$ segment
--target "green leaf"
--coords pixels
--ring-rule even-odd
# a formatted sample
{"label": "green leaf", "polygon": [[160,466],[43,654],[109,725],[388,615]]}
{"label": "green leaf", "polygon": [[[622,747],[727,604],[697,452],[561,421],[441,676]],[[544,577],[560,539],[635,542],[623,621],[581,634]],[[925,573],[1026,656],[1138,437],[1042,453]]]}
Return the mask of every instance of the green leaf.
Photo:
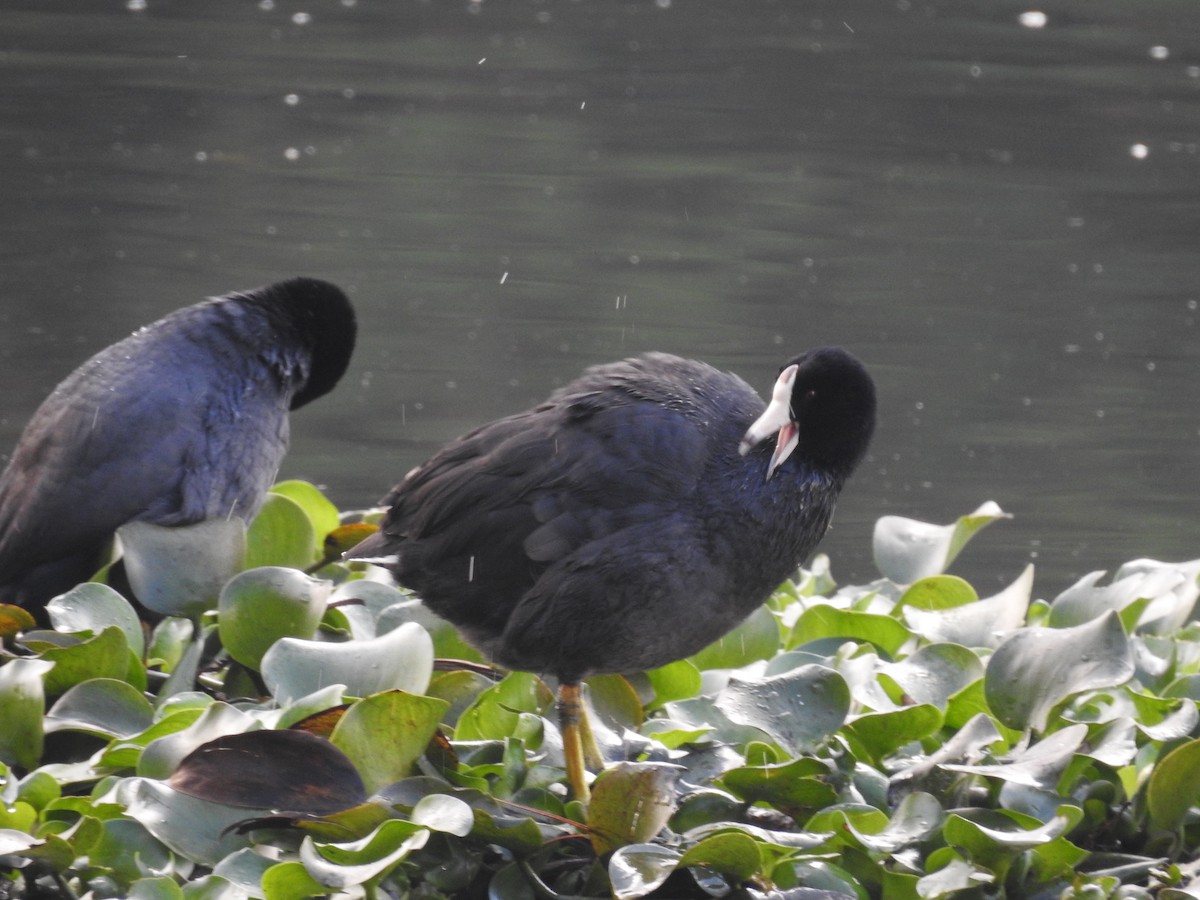
{"label": "green leaf", "polygon": [[968,582],[956,576],[944,575],[933,575],[918,580],[906,589],[897,602],[895,610],[908,606],[923,610],[943,610],[962,606],[978,600],[978,595]]}
{"label": "green leaf", "polygon": [[678,866],[682,855],[678,852],[655,844],[642,843],[622,847],[614,853],[608,865],[608,871],[615,900],[631,900],[645,896],[664,883]]}
{"label": "green leaf", "polygon": [[1033,565],[1028,565],[1013,583],[993,597],[946,609],[919,609],[913,606],[903,608],[903,618],[913,630],[928,641],[951,643],[972,647],[996,647],[1008,633],[1022,627],[1031,600],[1034,572]]}
{"label": "green leaf", "polygon": [[801,757],[783,763],[737,767],[725,772],[721,780],[726,788],[748,803],[767,803],[788,808],[821,808],[835,801],[837,793],[832,784],[832,772],[827,764],[809,757]]}
{"label": "green leaf", "polygon": [[208,866],[213,866],[236,850],[251,845],[251,838],[236,833],[234,827],[239,822],[253,816],[247,809],[209,802],[173,790],[162,782],[145,778],[129,778],[120,783],[117,797],[127,806],[127,814],[142,825],[161,842],[183,858]]}
{"label": "green leaf", "polygon": [[278,639],[285,637],[311,639],[325,611],[329,588],[328,583],[312,578],[293,568],[266,566],[243,571],[225,584],[220,593],[218,603],[220,640],[232,659],[258,671],[264,654]]}
{"label": "green leaf", "polygon": [[[1092,855],[1089,851],[1074,844],[1062,836],[1033,848],[1030,852],[1038,881],[1044,883],[1054,879],[1065,879],[1074,877],[1081,864]],[[1074,818],[1070,821],[1078,822],[1078,818]],[[1070,807],[1063,807],[1064,811]]]}
{"label": "green leaf", "polygon": [[0,827],[0,856],[19,855],[41,843],[41,840],[22,830]]}
{"label": "green leaf", "polygon": [[1170,830],[1179,827],[1190,809],[1200,800],[1200,740],[1192,740],[1176,748],[1161,759],[1151,772],[1147,784],[1146,793],[1147,807],[1151,823],[1157,828]]}
{"label": "green leaf", "polygon": [[[300,813],[293,816],[284,815],[289,826],[319,841],[344,841],[362,838],[369,834],[383,822],[397,817],[396,810],[380,799],[380,795],[375,795],[364,802],[352,807],[325,814]],[[270,816],[263,824],[269,827],[279,827],[280,816]]]}
{"label": "green leaf", "polygon": [[448,794],[431,794],[422,798],[413,809],[409,817],[413,823],[436,831],[454,835],[458,837],[465,837],[471,832],[474,822],[474,815],[470,806],[462,800]]}
{"label": "green leaf", "polygon": [[332,684],[344,684],[348,695],[360,698],[394,688],[421,695],[428,685],[433,666],[433,647],[427,631],[414,623],[406,623],[395,630],[374,639],[335,643],[286,638],[276,641],[262,658],[261,671],[265,683],[280,704],[285,705]]}
{"label": "green leaf", "polygon": [[66,730],[84,731],[109,738],[134,736],[153,724],[153,709],[142,693],[125,681],[107,678],[95,678],[76,685],[63,694],[46,715],[45,728],[48,733]]}
{"label": "green leaf", "polygon": [[154,876],[141,878],[133,882],[127,895],[128,900],[183,900],[184,894],[182,889],[173,878],[165,876]]}
{"label": "green leaf", "polygon": [[782,877],[794,878],[801,886],[822,892],[818,896],[835,898],[856,897],[860,900],[867,900],[867,895],[851,874],[839,866],[827,861],[793,861],[785,858],[775,865],[771,872],[772,879],[777,881]]}
{"label": "green leaf", "polygon": [[645,711],[636,692],[626,677],[618,675],[597,675],[588,677],[585,681],[585,699],[593,728],[627,728],[634,730],[640,728],[645,719]]}
{"label": "green leaf", "polygon": [[[406,621],[414,621],[429,630],[434,623],[449,624],[426,607],[424,603],[401,590],[394,585],[382,582],[357,579],[339,585],[330,597],[330,603],[343,603],[361,608],[369,620],[376,621],[386,612],[397,612],[396,616],[385,624],[381,622],[376,634],[381,634],[391,630]],[[392,607],[403,607],[406,614],[401,614]]]}
{"label": "green leaf", "polygon": [[[916,874],[905,872],[897,872],[871,864],[872,871],[877,873],[880,881],[882,895],[890,900],[921,900],[922,895],[918,894],[917,885],[920,879]],[[929,897],[938,896],[930,893]]]}
{"label": "green leaf", "polygon": [[848,724],[847,729],[867,750],[874,761],[879,761],[909,743],[933,735],[942,727],[943,716],[939,707],[927,703],[888,711],[861,714]]}
{"label": "green leaf", "polygon": [[474,819],[472,833],[476,839],[503,847],[520,856],[527,856],[540,848],[544,840],[543,833],[534,820],[527,817],[520,817],[495,815],[476,806],[472,808]]}
{"label": "green leaf", "polygon": [[769,735],[789,752],[798,753],[815,746],[839,728],[844,721],[850,705],[850,692],[844,678],[833,669],[811,664],[799,667],[783,674],[754,681],[733,677],[717,697],[715,705],[733,722],[757,728]]}
{"label": "green leaf", "polygon": [[263,874],[261,883],[264,897],[268,900],[304,900],[311,897],[324,897],[330,894],[329,888],[311,876],[303,864],[298,861],[285,861],[272,866]]}
{"label": "green leaf", "polygon": [[245,900],[247,894],[242,889],[226,878],[216,875],[205,875],[185,883],[182,888],[184,900]]}
{"label": "green leaf", "polygon": [[655,693],[655,698],[652,707],[657,708],[666,703],[691,697],[699,692],[702,684],[700,671],[693,662],[684,659],[644,672]]}
{"label": "green leaf", "polygon": [[877,521],[874,533],[874,557],[877,568],[885,577],[898,584],[912,584],[922,578],[943,573],[966,543],[982,528],[999,519],[1011,517],[989,500],[972,513],[959,519],[953,525],[939,526],[896,516],[884,516]]}
{"label": "green leaf", "polygon": [[166,778],[176,769],[186,756],[204,744],[219,737],[257,727],[255,720],[246,713],[226,703],[218,702],[212,704],[188,727],[157,738],[148,744],[138,760],[138,774],[149,777]]}
{"label": "green leaf", "polygon": [[100,757],[100,765],[113,768],[135,768],[145,747],[159,738],[183,730],[195,722],[204,713],[204,708],[187,708],[164,713],[160,708],[161,718],[142,732],[125,739],[113,740]]}
{"label": "green leaf", "polygon": [[927,793],[913,792],[902,799],[884,828],[870,832],[860,830],[858,821],[847,817],[844,828],[865,848],[876,853],[891,854],[924,841],[934,835],[943,823],[945,814],[937,799]]}
{"label": "green leaf", "polygon": [[820,603],[809,607],[801,614],[794,627],[788,645],[793,648],[828,638],[863,641],[871,643],[894,657],[899,649],[914,636],[902,623],[890,616],[839,609],[828,604]]}
{"label": "green leaf", "polygon": [[652,840],[666,824],[674,810],[674,787],[680,771],[678,767],[660,763],[640,763],[624,762],[605,770],[594,784],[588,810],[588,827],[596,854],[602,855],[620,847]]}
{"label": "green leaf", "polygon": [[35,809],[42,810],[50,803],[62,797],[62,789],[50,774],[39,770],[30,773],[20,780],[18,787],[17,799],[21,802],[28,804]]}
{"label": "green leaf", "polygon": [[654,718],[647,721],[640,730],[642,734],[653,739],[669,749],[678,749],[688,744],[696,743],[710,732],[710,727],[691,728],[683,727],[669,719],[663,718]]}
{"label": "green leaf", "polygon": [[949,845],[967,853],[969,858],[992,869],[1003,870],[1009,862],[1026,850],[1046,844],[1067,832],[1080,818],[1079,810],[1062,805],[1059,815],[1044,823],[1008,810],[973,810],[949,814],[943,829],[943,837]]}
{"label": "green leaf", "polygon": [[[1114,577],[1114,581],[1119,582],[1132,575],[1141,575],[1149,580],[1154,574],[1165,570],[1167,583],[1174,582],[1168,589],[1164,583],[1154,588],[1148,585],[1138,592],[1152,598],[1136,622],[1126,624],[1131,631],[1135,624],[1141,630],[1162,635],[1168,635],[1185,628],[1193,621],[1193,613],[1196,601],[1200,599],[1200,559],[1179,563],[1165,563],[1147,559],[1137,559],[1120,566]],[[1121,619],[1126,622],[1126,615],[1133,607],[1126,607]]]}
{"label": "green leaf", "polygon": [[477,672],[457,670],[448,672],[435,671],[426,690],[426,695],[444,700],[449,704],[449,708],[443,717],[443,723],[452,727],[456,725],[462,713],[474,702],[481,692],[492,686],[494,682]]}
{"label": "green leaf", "polygon": [[412,852],[424,846],[431,834],[428,830],[402,820],[390,820],[383,823],[370,835],[360,840],[343,844],[319,844],[306,837],[300,848],[300,859],[308,873],[317,881],[329,888],[340,890],[358,885],[385,874]]}
{"label": "green leaf", "polygon": [[1200,712],[1194,702],[1186,701],[1179,703],[1155,697],[1147,697],[1136,691],[1130,691],[1129,695],[1133,700],[1139,714],[1135,724],[1138,730],[1153,740],[1163,742],[1176,740],[1185,737],[1191,733],[1200,718]]}
{"label": "green leaf", "polygon": [[88,632],[97,633],[111,625],[119,627],[125,635],[129,646],[140,659],[144,652],[144,636],[141,623],[136,611],[126,598],[105,584],[88,582],[79,585],[66,593],[52,599],[46,606],[46,610],[55,629],[62,632]]}
{"label": "green leaf", "polygon": [[775,616],[765,605],[758,607],[742,622],[735,628],[691,657],[690,661],[699,669],[739,668],[760,659],[768,659],[776,653],[781,643],[780,627]]}
{"label": "green leaf", "polygon": [[945,770],[998,778],[1017,784],[1049,790],[1054,789],[1060,775],[1086,739],[1088,730],[1085,725],[1073,725],[1056,732],[1016,754],[1006,763],[965,764],[945,763]]}
{"label": "green leaf", "polygon": [[891,679],[912,702],[944,708],[952,696],[983,676],[984,668],[977,655],[962,645],[939,643],[924,646],[903,660],[882,666],[881,675]]}
{"label": "green leaf", "polygon": [[45,660],[17,658],[0,665],[0,722],[5,723],[0,730],[0,762],[32,769],[38,765],[43,749],[44,678],[54,667],[53,663]]}
{"label": "green leaf", "polygon": [[45,649],[40,655],[42,659],[55,664],[45,677],[46,694],[52,696],[62,694],[74,685],[93,678],[127,680],[130,673],[131,663],[131,652],[123,630],[115,625],[107,627],[92,637],[73,644]]}
{"label": "green leaf", "polygon": [[848,836],[853,838],[855,833],[875,834],[887,828],[889,821],[887,814],[881,809],[863,803],[844,802],[828,804],[824,809],[817,812],[806,821],[805,829],[811,832],[839,835],[839,844],[842,837]]}
{"label": "green leaf", "polygon": [[369,794],[408,775],[436,732],[442,715],[449,707],[445,701],[396,690],[370,695],[352,704],[336,725],[330,738],[331,742],[347,756],[359,772]]}
{"label": "green leaf", "polygon": [[242,889],[244,895],[236,900],[245,900],[245,896],[254,896],[262,893],[259,887],[263,884],[264,875],[275,863],[249,848],[234,851],[218,862],[213,869],[213,874],[226,880]]}
{"label": "green leaf", "polygon": [[[962,728],[976,716],[982,714],[993,720],[995,718],[987,702],[983,677],[981,677],[948,699],[945,715],[947,728]],[[1005,734],[1015,740],[1019,734],[1019,730],[1008,728],[997,721],[996,725],[1003,728]]]}
{"label": "green leaf", "polygon": [[987,702],[999,720],[1012,728],[1045,731],[1050,712],[1061,701],[1080,692],[1122,684],[1135,673],[1130,645],[1116,612],[1111,613],[1071,629],[1027,628],[1012,635],[999,646],[989,661],[985,677]]}
{"label": "green leaf", "polygon": [[990,884],[996,880],[995,876],[972,865],[960,858],[953,858],[946,865],[930,874],[920,878],[916,885],[916,895],[922,898],[947,898],[967,892],[979,890],[982,886]]}
{"label": "green leaf", "polygon": [[162,671],[170,673],[180,664],[196,631],[194,623],[190,619],[175,617],[166,617],[155,626],[151,634],[150,645],[146,652],[147,664],[157,664]]}
{"label": "green leaf", "polygon": [[250,569],[267,566],[276,566],[303,569],[315,561],[318,553],[317,540],[312,521],[298,502],[278,492],[266,494],[262,507],[247,529],[246,540],[245,568]]}
{"label": "green leaf", "polygon": [[210,519],[191,525],[176,527],[164,527],[141,521],[130,522],[118,529],[128,580],[138,601],[147,608],[163,615],[193,618],[214,607],[221,588],[244,564],[247,528],[241,519],[233,517],[226,519]]}
{"label": "green leaf", "polygon": [[[402,593],[392,586],[360,580],[356,580],[340,587],[332,599],[339,601],[350,598],[363,601],[369,615],[374,611],[376,633],[383,634],[393,630],[406,622],[415,622],[425,629],[433,640],[435,656],[440,659],[457,659],[480,662],[484,659],[476,649],[467,644],[455,627],[434,613],[422,602]],[[388,600],[388,590],[394,599],[384,609],[379,607]]]}
{"label": "green leaf", "polygon": [[8,801],[9,805],[0,808],[0,829],[11,829],[23,831],[34,831],[39,817],[37,809],[25,801]]}
{"label": "green leaf", "polygon": [[103,821],[98,840],[88,847],[88,864],[109,870],[109,874],[123,885],[129,885],[152,872],[169,872],[172,862],[170,852],[141,823],[128,818],[116,818]]}
{"label": "green leaf", "polygon": [[[1096,586],[1105,573],[1101,571],[1090,572],[1052,601],[1048,623],[1053,627],[1066,627],[1084,623],[1111,611],[1120,612],[1139,600],[1155,600],[1167,594],[1172,600],[1182,599],[1173,594],[1185,579],[1175,568],[1160,567],[1147,571],[1136,572],[1105,586]],[[1191,610],[1195,600],[1188,598],[1187,611]]]}
{"label": "green leaf", "polygon": [[496,740],[512,735],[518,724],[521,712],[539,714],[551,702],[552,697],[542,682],[532,673],[512,672],[501,681],[480,693],[473,704],[460,715],[455,731],[455,739],[459,741]]}
{"label": "green leaf", "polygon": [[762,860],[758,842],[743,832],[731,831],[705,838],[687,849],[677,863],[679,867],[701,866],[727,875],[736,882],[748,881],[759,872]]}
{"label": "green leaf", "polygon": [[322,554],[325,536],[339,527],[340,521],[339,511],[315,486],[308,482],[299,480],[287,480],[276,484],[270,489],[270,493],[285,496],[301,507],[306,514],[312,526],[315,538],[313,550],[314,558]]}
{"label": "green leaf", "polygon": [[157,703],[160,707],[169,702],[175,695],[189,691],[194,687],[204,656],[207,639],[216,628],[210,626],[199,630],[188,620],[175,619],[174,621],[187,621],[191,629],[187,633],[182,629],[173,628],[163,634],[174,639],[178,639],[179,643],[171,647],[172,651],[178,649],[183,651],[170,670],[170,675],[159,689]]}

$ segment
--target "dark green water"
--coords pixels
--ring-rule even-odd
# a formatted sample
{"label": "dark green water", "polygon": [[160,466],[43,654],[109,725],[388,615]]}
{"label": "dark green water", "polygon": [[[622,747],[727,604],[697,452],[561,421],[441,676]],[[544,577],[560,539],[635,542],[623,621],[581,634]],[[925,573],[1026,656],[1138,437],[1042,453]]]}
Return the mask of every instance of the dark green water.
{"label": "dark green water", "polygon": [[1035,559],[1038,595],[1052,595],[1080,574],[1143,555],[1172,559],[1199,557],[1200,363],[1200,11],[1175,0],[1136,3],[878,0],[605,2],[232,2],[0,2],[0,445],[10,446],[39,400],[81,359],[142,323],[202,297],[302,273],[332,279],[352,293],[364,328],[358,355],[338,392],[294,417],[293,451],[282,474],[321,482],[340,506],[364,506],[445,440],[480,422],[527,406],[589,364],[651,348],[680,352],[738,371],[766,392],[779,362],[809,345],[840,342],[868,361],[881,388],[882,418],[872,456],[847,491],[826,548],[841,580],[869,580],[871,523],[887,512],[946,522],[991,498],[1017,516],[978,537],[959,569],[989,592]]}

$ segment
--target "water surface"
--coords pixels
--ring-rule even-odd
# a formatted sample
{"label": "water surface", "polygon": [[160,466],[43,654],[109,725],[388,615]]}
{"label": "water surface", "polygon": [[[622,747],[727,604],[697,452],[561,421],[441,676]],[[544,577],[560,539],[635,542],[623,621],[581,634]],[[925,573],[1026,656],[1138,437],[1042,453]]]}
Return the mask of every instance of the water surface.
{"label": "water surface", "polygon": [[339,391],[295,415],[293,449],[282,474],[318,481],[341,507],[365,506],[444,441],[476,424],[531,404],[590,364],[653,348],[687,354],[739,372],[766,393],[781,361],[812,344],[841,343],[869,362],[881,389],[881,422],[871,457],[847,490],[825,546],[842,581],[873,578],[868,544],[873,520],[888,512],[945,522],[991,498],[1016,516],[979,537],[958,568],[988,592],[1035,561],[1039,595],[1052,595],[1082,573],[1142,555],[1173,559],[1200,557],[1196,501],[1200,406],[1196,385],[1200,212],[1200,26],[1195,10],[1167,0],[1130,4],[729,0],[610,2],[112,2],[0,3],[0,204],[1,446],[10,447],[41,398],[80,360],[145,322],[202,297],[302,273],[330,279],[350,291],[363,323],[360,349]]}

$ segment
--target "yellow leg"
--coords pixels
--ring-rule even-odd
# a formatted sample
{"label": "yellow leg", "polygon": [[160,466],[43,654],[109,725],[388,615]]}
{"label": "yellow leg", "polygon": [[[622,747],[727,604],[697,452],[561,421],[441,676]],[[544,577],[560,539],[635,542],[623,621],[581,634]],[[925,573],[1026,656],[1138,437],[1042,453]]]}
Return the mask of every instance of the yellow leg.
{"label": "yellow leg", "polygon": [[580,692],[580,704],[579,729],[582,751],[586,766],[590,771],[599,772],[604,768],[604,759],[595,738],[594,733],[590,725],[590,718],[588,714],[586,704],[583,703],[582,692]]}
{"label": "yellow leg", "polygon": [[582,703],[580,685],[576,682],[562,682],[559,687],[558,698],[558,710],[564,749],[568,782],[572,797],[584,803],[589,802],[590,794],[586,780],[584,739],[582,731],[586,730],[587,740],[594,751],[595,745]]}

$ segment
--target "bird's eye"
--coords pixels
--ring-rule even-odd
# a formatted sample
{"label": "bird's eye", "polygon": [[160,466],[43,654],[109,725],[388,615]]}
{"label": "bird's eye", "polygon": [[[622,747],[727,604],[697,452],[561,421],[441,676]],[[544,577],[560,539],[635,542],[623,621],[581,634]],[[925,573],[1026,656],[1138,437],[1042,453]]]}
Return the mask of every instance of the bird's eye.
{"label": "bird's eye", "polygon": [[817,395],[817,390],[814,388],[810,388],[805,391],[804,396],[805,401],[810,401],[814,399]]}

